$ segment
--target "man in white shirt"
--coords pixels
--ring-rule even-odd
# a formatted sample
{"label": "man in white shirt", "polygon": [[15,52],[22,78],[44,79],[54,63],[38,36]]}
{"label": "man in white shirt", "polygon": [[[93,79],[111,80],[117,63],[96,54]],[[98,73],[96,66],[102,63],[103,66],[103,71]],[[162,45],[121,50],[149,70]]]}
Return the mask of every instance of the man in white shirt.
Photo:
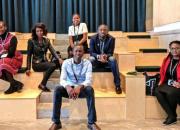
{"label": "man in white shirt", "polygon": [[64,61],[62,65],[62,69],[60,79],[60,86],[57,87],[54,92],[53,108],[53,112],[52,121],[54,122],[50,128],[48,129],[51,130],[57,130],[61,128],[62,128],[61,122],[60,119],[60,113],[62,101],[62,97],[64,97],[76,100],[78,98],[84,98],[84,96],[87,100],[88,112],[88,123],[87,127],[91,130],[100,130],[100,129],[96,124],[96,113],[95,106],[94,89],[91,87],[92,83],[92,67],[91,62],[85,59],[82,59],[84,51],[83,46],[79,45],[76,45],[73,49],[73,58],[68,59]]}

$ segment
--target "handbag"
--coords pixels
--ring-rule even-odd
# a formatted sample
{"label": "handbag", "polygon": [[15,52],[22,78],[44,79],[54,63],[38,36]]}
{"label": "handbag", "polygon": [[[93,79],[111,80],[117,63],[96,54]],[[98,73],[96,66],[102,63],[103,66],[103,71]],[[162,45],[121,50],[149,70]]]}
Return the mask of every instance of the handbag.
{"label": "handbag", "polygon": [[156,86],[157,88],[160,80],[160,74],[158,73],[154,75],[148,75],[147,72],[144,72],[143,75],[145,76],[146,84],[146,95],[155,96],[155,92]]}

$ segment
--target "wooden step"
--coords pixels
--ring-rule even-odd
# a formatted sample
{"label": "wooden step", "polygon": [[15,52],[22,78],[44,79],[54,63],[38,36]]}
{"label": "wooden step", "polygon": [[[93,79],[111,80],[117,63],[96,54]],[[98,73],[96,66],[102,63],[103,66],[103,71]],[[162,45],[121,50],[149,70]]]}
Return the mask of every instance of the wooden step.
{"label": "wooden step", "polygon": [[[145,103],[146,107],[146,119],[158,119],[163,118],[163,119],[167,117],[166,113],[164,111],[158,102],[155,96],[146,96],[146,105]],[[177,109],[177,114],[179,118],[180,115],[180,107],[178,104]]]}
{"label": "wooden step", "polygon": [[159,72],[160,70],[160,66],[136,66],[135,69],[136,67],[136,71],[141,72]]}
{"label": "wooden step", "polygon": [[27,76],[24,74],[18,74],[14,77],[18,80],[21,81],[24,85],[24,86],[21,93],[16,92],[12,94],[6,95],[4,93],[5,90],[8,89],[9,85],[7,82],[3,81],[0,82],[0,104],[1,108],[0,110],[1,118],[0,120],[17,120],[15,121],[22,120],[27,120],[27,121],[31,120],[36,120],[37,114],[37,105],[39,101],[39,96],[41,92],[38,88],[38,86],[40,82],[42,79],[42,73],[32,73],[31,76],[31,78]]}
{"label": "wooden step", "polygon": [[150,39],[152,37],[149,35],[128,35],[127,37],[130,39]]}
{"label": "wooden step", "polygon": [[[125,97],[119,97],[117,98],[113,97],[109,98],[105,97],[107,98],[96,98],[95,100],[96,104],[96,108],[98,120],[119,120],[127,118],[125,113],[126,113],[125,109],[126,109]],[[69,100],[69,103],[62,103],[62,108],[61,112],[62,114],[61,118],[68,118],[72,120],[87,119],[87,105],[85,97],[84,99],[78,99],[74,101],[75,100]],[[40,103],[38,106],[38,118],[51,118],[52,116],[52,103]],[[118,103],[118,107],[117,105]]]}
{"label": "wooden step", "polygon": [[144,53],[138,52],[140,53],[134,53],[135,55],[135,65],[138,66],[161,66],[162,63],[164,59],[168,54],[169,53],[158,53],[160,52],[156,53]]}
{"label": "wooden step", "polygon": [[169,51],[167,49],[161,48],[148,48],[144,49],[143,48],[139,49],[139,52],[146,53],[167,53]]}
{"label": "wooden step", "polygon": [[[51,103],[40,103],[38,104],[37,113],[37,118],[40,119],[47,118],[51,118],[52,116],[52,112],[53,104]],[[70,104],[69,103],[65,103],[63,102],[61,110],[61,118],[69,118],[70,114],[70,109],[69,111]]]}

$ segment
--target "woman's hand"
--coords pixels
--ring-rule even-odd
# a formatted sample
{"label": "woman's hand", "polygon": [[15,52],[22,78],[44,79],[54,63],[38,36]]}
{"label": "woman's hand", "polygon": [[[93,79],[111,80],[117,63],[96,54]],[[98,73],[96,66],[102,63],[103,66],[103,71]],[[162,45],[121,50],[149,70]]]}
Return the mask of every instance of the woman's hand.
{"label": "woman's hand", "polygon": [[63,61],[60,57],[59,62],[61,65],[63,62]]}
{"label": "woman's hand", "polygon": [[26,73],[27,76],[30,76],[31,72],[30,70],[27,70]]}
{"label": "woman's hand", "polygon": [[179,88],[180,88],[180,82],[178,82],[174,81],[173,84],[174,87]]}

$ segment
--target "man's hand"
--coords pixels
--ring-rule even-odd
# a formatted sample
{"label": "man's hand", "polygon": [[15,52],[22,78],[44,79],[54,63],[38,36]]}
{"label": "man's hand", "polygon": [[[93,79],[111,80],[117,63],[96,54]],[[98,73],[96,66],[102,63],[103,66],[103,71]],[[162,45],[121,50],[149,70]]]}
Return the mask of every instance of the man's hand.
{"label": "man's hand", "polygon": [[173,85],[174,87],[179,88],[180,88],[180,83],[175,81],[174,80]]}
{"label": "man's hand", "polygon": [[30,76],[31,72],[30,70],[27,70],[26,73],[27,76]]}
{"label": "man's hand", "polygon": [[77,99],[81,91],[84,87],[83,85],[80,85],[76,87],[75,86],[74,91],[76,95],[76,97]]}
{"label": "man's hand", "polygon": [[60,57],[59,59],[59,63],[62,64],[63,62],[63,61]]}
{"label": "man's hand", "polygon": [[74,94],[74,88],[73,88],[70,86],[66,86],[66,89],[70,99],[73,98]]}
{"label": "man's hand", "polygon": [[107,55],[105,54],[101,54],[99,58],[99,61],[103,63],[107,63]]}

